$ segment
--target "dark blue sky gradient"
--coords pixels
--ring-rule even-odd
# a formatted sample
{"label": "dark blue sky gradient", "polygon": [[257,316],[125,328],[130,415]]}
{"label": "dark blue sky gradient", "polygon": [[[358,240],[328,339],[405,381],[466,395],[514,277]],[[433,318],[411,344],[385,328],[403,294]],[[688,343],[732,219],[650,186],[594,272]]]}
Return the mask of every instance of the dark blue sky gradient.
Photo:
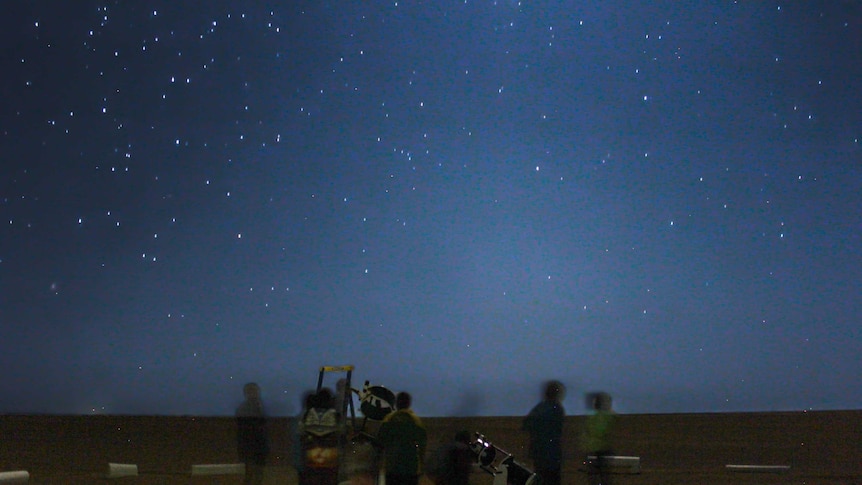
{"label": "dark blue sky gradient", "polygon": [[321,365],[355,364],[354,379],[414,393],[417,412],[426,415],[518,415],[528,412],[546,378],[565,382],[569,414],[582,413],[584,392],[606,389],[622,412],[680,412],[857,408],[862,404],[860,376],[862,248],[862,3],[855,1],[763,2],[491,2],[225,2],[203,2],[7,2],[2,20],[0,141],[0,412],[60,413],[231,414],[247,380],[259,381],[272,414],[293,414]]}

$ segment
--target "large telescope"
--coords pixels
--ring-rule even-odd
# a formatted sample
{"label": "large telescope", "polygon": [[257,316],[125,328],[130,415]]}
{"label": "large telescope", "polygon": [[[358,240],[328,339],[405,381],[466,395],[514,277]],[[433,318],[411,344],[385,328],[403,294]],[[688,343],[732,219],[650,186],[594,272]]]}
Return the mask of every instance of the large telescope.
{"label": "large telescope", "polygon": [[493,485],[535,485],[536,479],[535,473],[522,464],[514,460],[513,455],[494,445],[481,434],[476,432],[473,440],[470,444],[470,448],[476,456],[479,467],[494,476]]}

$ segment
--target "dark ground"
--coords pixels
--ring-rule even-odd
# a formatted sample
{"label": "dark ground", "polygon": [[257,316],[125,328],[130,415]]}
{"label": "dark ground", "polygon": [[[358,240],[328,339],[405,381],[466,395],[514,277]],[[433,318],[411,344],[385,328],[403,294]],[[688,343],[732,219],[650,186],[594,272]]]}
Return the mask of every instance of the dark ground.
{"label": "dark ground", "polygon": [[[641,474],[616,476],[614,485],[679,484],[862,484],[862,411],[826,411],[822,412],[620,415],[615,440],[617,454],[641,456]],[[8,416],[0,416],[0,471],[28,470],[34,484],[79,484],[108,481],[135,484],[166,484],[241,483],[239,476],[190,477],[191,464],[237,462],[234,419],[218,417],[80,416]],[[520,430],[521,417],[481,417],[477,418],[426,418],[430,453],[461,428],[481,432],[497,446],[513,454],[517,460],[527,464],[524,434]],[[292,466],[291,418],[274,418],[270,420],[273,451],[267,471],[267,483],[296,483],[296,476]],[[584,417],[576,416],[567,419],[565,455],[564,484],[586,484],[586,476],[578,470],[582,459],[575,439]],[[790,471],[782,473],[736,473],[725,470],[726,464],[789,465]],[[138,464],[139,476],[109,480],[105,478],[108,462]],[[473,476],[473,485],[491,485],[492,475],[478,473]]]}

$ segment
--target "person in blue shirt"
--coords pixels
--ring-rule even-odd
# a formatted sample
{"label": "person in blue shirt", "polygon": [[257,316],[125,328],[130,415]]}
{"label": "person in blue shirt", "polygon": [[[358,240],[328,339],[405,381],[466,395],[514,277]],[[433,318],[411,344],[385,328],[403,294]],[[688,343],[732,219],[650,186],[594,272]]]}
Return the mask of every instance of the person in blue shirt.
{"label": "person in blue shirt", "polygon": [[565,415],[565,411],[561,403],[565,393],[565,388],[561,382],[554,380],[545,384],[544,399],[530,411],[523,423],[523,429],[529,434],[529,456],[532,461],[540,485],[560,485],[561,479],[562,457],[562,432]]}

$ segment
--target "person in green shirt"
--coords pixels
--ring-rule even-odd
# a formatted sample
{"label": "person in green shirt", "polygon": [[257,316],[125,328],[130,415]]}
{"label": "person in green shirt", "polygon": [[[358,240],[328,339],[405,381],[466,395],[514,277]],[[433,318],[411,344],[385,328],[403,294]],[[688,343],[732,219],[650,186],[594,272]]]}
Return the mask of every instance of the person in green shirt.
{"label": "person in green shirt", "polygon": [[595,456],[595,459],[586,458],[591,485],[610,485],[610,472],[606,457],[613,455],[612,446],[612,435],[616,416],[611,407],[611,395],[601,392],[591,395],[591,406],[594,412],[587,417],[581,443],[583,451],[589,456]]}
{"label": "person in green shirt", "polygon": [[396,397],[396,411],[390,413],[384,418],[377,435],[378,441],[383,448],[386,485],[417,485],[423,472],[423,461],[427,444],[427,434],[426,429],[419,417],[414,414],[411,408],[412,398],[408,392],[399,392]]}

